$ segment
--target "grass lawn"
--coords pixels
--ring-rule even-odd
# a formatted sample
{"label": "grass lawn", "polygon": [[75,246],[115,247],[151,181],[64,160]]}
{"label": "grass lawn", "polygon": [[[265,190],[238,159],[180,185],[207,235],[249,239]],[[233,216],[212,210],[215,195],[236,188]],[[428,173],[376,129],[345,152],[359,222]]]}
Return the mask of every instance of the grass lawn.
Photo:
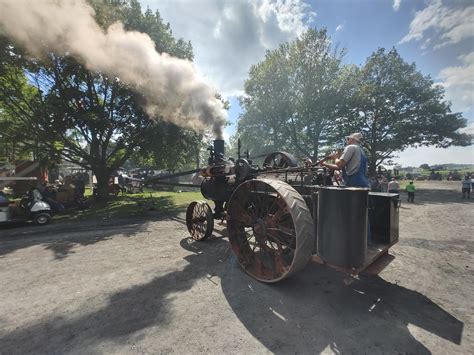
{"label": "grass lawn", "polygon": [[[197,188],[196,191],[190,192],[145,191],[143,193],[119,195],[110,199],[107,203],[93,202],[90,207],[84,210],[73,209],[54,216],[53,221],[57,222],[88,219],[100,219],[100,220],[141,216],[146,216],[149,211],[175,212],[180,211],[184,211],[190,202],[196,200],[205,200]],[[90,191],[86,191],[86,196],[90,195]]]}

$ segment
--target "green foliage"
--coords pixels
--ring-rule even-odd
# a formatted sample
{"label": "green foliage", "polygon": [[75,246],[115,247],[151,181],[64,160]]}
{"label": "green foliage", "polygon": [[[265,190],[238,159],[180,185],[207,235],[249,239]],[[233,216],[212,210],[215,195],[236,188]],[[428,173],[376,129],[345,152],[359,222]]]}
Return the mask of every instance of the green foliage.
{"label": "green foliage", "polygon": [[88,209],[67,211],[54,217],[54,223],[76,220],[94,219],[107,220],[117,218],[126,218],[144,216],[148,215],[150,208],[157,212],[174,213],[184,211],[189,203],[195,200],[202,199],[202,195],[199,191],[185,192],[170,192],[149,191],[137,194],[119,195],[107,204],[100,203],[93,203]]}
{"label": "green foliage", "polygon": [[264,61],[252,66],[248,79],[245,84],[245,95],[240,99],[244,112],[239,122],[238,130],[244,147],[248,147],[254,155],[282,149],[308,157],[317,157],[320,147],[330,142],[331,133],[334,128],[333,122],[345,108],[343,104],[348,93],[347,74],[350,70],[341,66],[341,62],[344,52],[333,48],[326,31],[311,29],[293,42],[281,45],[279,49],[268,52]]}
{"label": "green foliage", "polygon": [[202,147],[202,135],[195,132],[183,129],[166,122],[157,122],[144,133],[142,143],[144,143],[139,145],[138,150],[133,157],[133,161],[137,166],[154,169],[167,169],[173,171],[184,169],[193,169],[196,165],[196,161]]}
{"label": "green foliage", "polygon": [[377,166],[393,157],[394,152],[403,150],[411,146],[432,145],[439,147],[447,147],[451,145],[469,145],[472,139],[469,135],[458,133],[458,129],[466,127],[466,121],[460,113],[452,113],[449,102],[444,101],[444,91],[442,87],[433,85],[433,81],[419,72],[414,64],[407,64],[394,48],[388,52],[383,49],[379,49],[368,58],[366,63],[358,72],[355,91],[351,98],[349,115],[340,118],[337,122],[341,128],[340,137],[348,133],[356,131],[363,132],[365,138],[363,144],[368,152],[370,173],[374,173]]}
{"label": "green foliage", "polygon": [[362,67],[340,65],[345,50],[339,52],[333,48],[325,30],[319,31],[312,29],[293,42],[281,45],[279,49],[267,53],[263,61],[252,66],[245,87],[245,95],[240,99],[243,111],[238,124],[238,134],[242,139],[244,147],[248,147],[254,155],[279,150],[287,150],[298,155],[316,158],[320,150],[325,151],[337,145],[347,134],[358,131],[363,132],[365,138],[363,144],[368,154],[370,174],[374,174],[378,166],[385,162],[390,163],[394,153],[413,146],[430,145],[441,147],[472,144],[472,136],[459,133],[459,129],[466,126],[466,119],[459,113],[451,113],[451,104],[445,101],[443,87],[433,85],[433,81],[419,72],[414,64],[407,64],[394,49],[388,52],[381,48],[373,53]]}
{"label": "green foliage", "polygon": [[[37,89],[29,84],[21,68],[16,67],[5,61],[0,67],[0,159],[12,162],[17,160],[38,159],[44,159],[43,145],[31,131],[29,123],[35,118],[35,108],[37,104]],[[1,105],[2,102],[7,104]]]}
{"label": "green foliage", "polygon": [[[2,144],[8,147],[18,143],[30,152],[39,151],[43,155],[38,158],[55,162],[59,157],[93,171],[98,180],[99,190],[106,194],[108,177],[129,158],[139,152],[152,152],[161,159],[160,164],[166,165],[165,158],[185,151],[184,145],[194,141],[185,138],[191,134],[187,131],[161,123],[154,126],[142,109],[143,98],[118,80],[98,72],[91,72],[71,57],[51,54],[39,61],[24,55],[23,50],[7,39],[0,37],[0,124],[2,128]],[[191,43],[174,39],[169,24],[163,23],[159,13],[148,10],[143,14],[138,1],[107,1],[92,0],[92,4],[96,12],[96,19],[104,28],[117,21],[122,21],[127,29],[147,33],[155,42],[157,50],[182,58],[193,59]],[[166,137],[167,144],[161,144],[150,131],[165,131],[164,135],[170,133],[173,137]],[[0,148],[11,155],[10,150]]]}
{"label": "green foliage", "polygon": [[288,95],[289,77],[286,56],[288,52],[288,45],[283,45],[277,50],[272,52],[268,52],[264,61],[252,66],[250,70],[250,77],[245,83],[245,91],[246,95],[240,98],[240,103],[244,111],[238,123],[238,131],[242,140],[244,147],[249,149],[253,154],[260,154],[273,150],[276,146],[282,149],[286,148],[286,144],[288,132],[281,127],[282,123],[286,121],[290,115],[291,109],[291,104]]}

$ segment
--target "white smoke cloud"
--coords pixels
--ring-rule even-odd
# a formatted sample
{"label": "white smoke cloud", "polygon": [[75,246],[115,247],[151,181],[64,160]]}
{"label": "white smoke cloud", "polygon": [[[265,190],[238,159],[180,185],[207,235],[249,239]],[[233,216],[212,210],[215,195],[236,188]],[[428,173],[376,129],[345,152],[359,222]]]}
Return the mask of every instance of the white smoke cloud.
{"label": "white smoke cloud", "polygon": [[201,0],[197,1],[181,0],[166,1],[150,0],[139,0],[144,8],[148,6],[153,10],[158,10],[165,21],[171,23],[175,35],[191,40],[194,51],[196,64],[203,73],[214,81],[226,96],[242,95],[243,91],[244,80],[248,75],[248,71],[251,65],[263,60],[266,51],[277,48],[281,43],[291,41],[306,30],[317,14],[302,0]]}
{"label": "white smoke cloud", "polygon": [[0,0],[0,30],[28,49],[33,55],[41,56],[48,52],[53,52],[59,55],[69,54],[85,65],[89,70],[103,72],[111,76],[115,76],[146,97],[146,111],[152,117],[159,117],[181,126],[201,130],[211,125],[219,137],[226,118],[226,113],[220,101],[215,98],[216,91],[203,80],[190,62],[156,52],[153,41],[144,33],[125,31],[121,23],[112,24],[105,32],[94,20],[94,10],[83,0],[37,0],[33,1],[23,0]]}

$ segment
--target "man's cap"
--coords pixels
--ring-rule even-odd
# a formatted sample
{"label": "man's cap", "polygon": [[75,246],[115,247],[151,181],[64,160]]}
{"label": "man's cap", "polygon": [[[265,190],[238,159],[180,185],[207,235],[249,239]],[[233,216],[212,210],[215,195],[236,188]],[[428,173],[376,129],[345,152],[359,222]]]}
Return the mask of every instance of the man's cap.
{"label": "man's cap", "polygon": [[354,133],[353,133],[345,137],[346,139],[350,138],[358,141],[359,143],[363,138],[363,137],[362,133],[358,132]]}

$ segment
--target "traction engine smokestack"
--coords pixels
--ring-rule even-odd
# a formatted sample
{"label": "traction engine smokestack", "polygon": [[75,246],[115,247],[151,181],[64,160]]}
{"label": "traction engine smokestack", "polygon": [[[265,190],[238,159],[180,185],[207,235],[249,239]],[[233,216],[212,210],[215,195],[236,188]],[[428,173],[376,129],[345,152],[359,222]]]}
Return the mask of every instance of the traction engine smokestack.
{"label": "traction engine smokestack", "polygon": [[230,161],[226,161],[224,157],[225,151],[224,140],[220,139],[215,139],[213,142],[213,147],[210,147],[211,152],[209,160],[209,165],[201,170],[201,175],[207,178],[201,183],[201,193],[207,198],[214,201],[216,207],[215,208],[214,216],[221,216],[224,210],[223,206],[225,201],[229,200],[233,187],[234,183],[229,181],[229,176],[235,173],[234,163]]}
{"label": "traction engine smokestack", "polygon": [[224,159],[225,148],[224,145],[224,140],[219,139],[215,139],[213,144],[214,146],[214,151],[215,159],[217,160],[220,158]]}

